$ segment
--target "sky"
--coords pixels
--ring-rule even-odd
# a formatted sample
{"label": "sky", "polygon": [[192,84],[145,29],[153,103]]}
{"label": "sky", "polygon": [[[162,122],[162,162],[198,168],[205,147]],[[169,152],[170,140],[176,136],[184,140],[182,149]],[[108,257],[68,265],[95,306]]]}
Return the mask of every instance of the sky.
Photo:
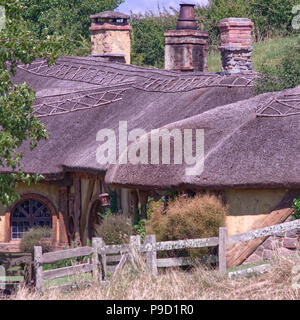
{"label": "sky", "polygon": [[182,3],[206,4],[208,3],[208,0],[196,0],[192,1],[188,0],[185,1],[181,0],[125,0],[125,3],[121,4],[117,10],[118,11],[125,13],[130,13],[130,11],[134,12],[135,13],[139,13],[139,12],[143,13],[147,10],[150,10],[157,11],[157,6],[159,3],[160,7],[164,7],[167,9],[171,6],[175,8],[175,9],[179,9],[179,4]]}

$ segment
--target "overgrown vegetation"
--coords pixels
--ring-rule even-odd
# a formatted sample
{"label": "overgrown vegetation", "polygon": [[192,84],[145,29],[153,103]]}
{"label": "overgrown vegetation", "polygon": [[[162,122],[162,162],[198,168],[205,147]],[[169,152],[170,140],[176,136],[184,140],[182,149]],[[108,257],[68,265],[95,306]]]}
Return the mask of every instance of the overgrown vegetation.
{"label": "overgrown vegetation", "polygon": [[28,253],[34,253],[34,246],[41,246],[42,248],[43,253],[50,252],[53,250],[52,242],[51,237],[52,231],[50,228],[46,227],[35,227],[28,232],[24,234],[21,240],[20,248],[21,252]]}
{"label": "overgrown vegetation", "polygon": [[300,198],[296,199],[294,199],[294,205],[293,207],[294,211],[293,218],[296,219],[300,219]]}
{"label": "overgrown vegetation", "polygon": [[211,45],[218,46],[219,36],[220,35],[218,25],[221,19],[229,17],[248,18],[252,20],[255,26],[254,29],[255,40],[260,41],[274,37],[291,35],[293,31],[292,26],[292,21],[295,15],[293,14],[292,9],[294,5],[299,4],[299,0],[237,0],[233,1],[229,0],[210,0],[208,6],[204,7],[198,7],[196,10],[197,17],[201,27],[209,32]]}
{"label": "overgrown vegetation", "polygon": [[84,285],[85,279],[77,281],[79,288],[78,290],[63,291],[58,289],[54,290],[46,290],[42,296],[40,293],[25,288],[21,288],[12,296],[8,299],[17,300],[133,300],[268,300],[272,299],[279,300],[300,300],[300,290],[292,287],[292,281],[296,279],[292,271],[300,262],[300,257],[279,257],[272,262],[272,266],[266,273],[259,275],[231,280],[220,277],[217,271],[212,271],[202,266],[196,266],[191,272],[185,272],[174,269],[169,269],[165,272],[160,272],[157,278],[153,279],[146,266],[143,260],[135,258],[133,264],[128,263],[121,270],[117,277],[113,277],[106,285],[98,285],[88,286]]}
{"label": "overgrown vegetation", "polygon": [[279,60],[275,65],[271,65],[267,63],[262,65],[261,70],[262,76],[258,79],[256,89],[257,93],[262,93],[266,92],[279,91],[290,88],[293,88],[300,84],[300,39],[299,39],[293,43],[285,48],[283,54]]}
{"label": "overgrown vegetation", "polygon": [[131,14],[131,24],[133,28],[132,37],[132,63],[137,65],[146,66],[152,66],[158,68],[163,68],[164,64],[164,55],[165,39],[164,35],[165,31],[176,28],[177,13],[176,11],[170,12],[165,9],[158,8],[158,14],[155,14],[151,11],[147,11],[144,15],[140,14]]}
{"label": "overgrown vegetation", "polygon": [[[153,204],[152,212],[150,220],[147,222],[146,227],[147,234],[155,234],[157,238],[157,241],[164,241],[201,238],[207,238],[217,236],[219,231],[219,227],[224,226],[227,209],[217,197],[210,195],[197,195],[193,198],[176,197],[173,201],[170,201],[168,208],[164,211],[164,206],[161,202]],[[207,252],[207,250],[199,249],[190,249],[176,252],[179,256],[186,255],[196,256],[201,255]]]}
{"label": "overgrown vegetation", "polygon": [[114,10],[125,0],[70,0],[66,1],[56,0],[20,0],[24,7],[22,14],[23,19],[27,22],[29,29],[39,38],[46,29],[49,35],[57,34],[62,37],[62,46],[60,50],[60,55],[89,55],[91,49],[89,28],[91,23],[90,15],[107,10]]}
{"label": "overgrown vegetation", "polygon": [[133,226],[131,219],[124,215],[112,214],[108,214],[103,220],[102,224],[95,227],[95,236],[103,239],[107,245],[113,245],[120,244],[129,243],[130,236],[134,234]]}
{"label": "overgrown vegetation", "polygon": [[27,22],[21,18],[24,9],[17,0],[0,0],[0,5],[5,8],[5,27],[0,32],[0,40],[1,44],[0,57],[0,125],[1,129],[0,136],[0,166],[5,169],[9,174],[0,174],[0,203],[7,206],[20,198],[16,190],[20,182],[28,184],[41,180],[43,176],[37,175],[32,176],[24,173],[21,163],[23,153],[17,151],[25,141],[28,141],[28,150],[33,150],[41,140],[46,140],[48,137],[45,127],[39,120],[32,115],[33,110],[32,106],[35,99],[35,93],[30,89],[26,83],[16,85],[12,83],[11,77],[15,75],[17,63],[29,64],[38,58],[43,58],[47,60],[49,64],[55,62],[59,48],[59,43],[55,37],[50,37],[44,29],[39,38],[32,32],[28,28]]}

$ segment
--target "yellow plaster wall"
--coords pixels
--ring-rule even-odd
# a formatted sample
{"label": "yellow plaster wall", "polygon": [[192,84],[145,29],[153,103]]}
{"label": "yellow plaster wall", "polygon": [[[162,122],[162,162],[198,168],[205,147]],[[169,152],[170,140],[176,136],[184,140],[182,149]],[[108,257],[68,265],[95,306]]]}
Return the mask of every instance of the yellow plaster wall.
{"label": "yellow plaster wall", "polygon": [[251,230],[254,223],[260,219],[267,216],[271,212],[275,209],[276,206],[280,203],[284,196],[286,192],[286,190],[277,189],[273,190],[266,189],[266,190],[261,189],[259,190],[229,190],[225,192],[226,199],[229,209],[230,214],[226,218],[226,225],[228,229],[228,234],[231,235],[246,232]]}
{"label": "yellow plaster wall", "polygon": [[131,48],[130,31],[124,30],[98,30],[93,32],[91,36],[92,46],[92,53],[95,54],[111,53],[114,54],[125,54],[125,59],[127,64],[130,64],[130,54]]}
{"label": "yellow plaster wall", "polygon": [[[20,184],[17,190],[20,195],[26,194],[33,193],[39,194],[49,199],[55,207],[57,211],[58,207],[59,195],[59,190],[57,186],[49,185],[41,183],[38,184],[33,184],[29,186],[28,186],[24,184]],[[4,241],[5,227],[5,215],[8,210],[9,209],[0,205],[0,242]],[[57,230],[59,229],[58,227]]]}

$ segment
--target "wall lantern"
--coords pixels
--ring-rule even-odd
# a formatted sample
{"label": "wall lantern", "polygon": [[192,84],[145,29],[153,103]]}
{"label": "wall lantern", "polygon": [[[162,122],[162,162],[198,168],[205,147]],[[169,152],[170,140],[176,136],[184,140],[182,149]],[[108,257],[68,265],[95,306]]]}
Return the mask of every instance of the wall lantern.
{"label": "wall lantern", "polygon": [[110,201],[109,194],[105,193],[104,194],[100,194],[99,197],[101,202],[101,206],[104,207],[109,207],[110,205]]}

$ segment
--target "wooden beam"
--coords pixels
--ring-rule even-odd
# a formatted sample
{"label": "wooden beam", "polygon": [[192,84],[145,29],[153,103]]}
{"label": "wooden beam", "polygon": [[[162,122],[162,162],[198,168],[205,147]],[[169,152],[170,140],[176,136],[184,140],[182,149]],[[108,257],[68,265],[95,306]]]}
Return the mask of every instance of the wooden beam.
{"label": "wooden beam", "polygon": [[42,279],[45,280],[49,280],[54,279],[76,275],[83,273],[91,272],[93,269],[93,265],[91,264],[81,264],[83,265],[79,265],[62,268],[49,270],[42,273]]}
{"label": "wooden beam", "polygon": [[68,206],[67,191],[67,187],[64,187],[59,189],[59,238],[59,243],[68,243],[68,233],[67,229],[68,221]]}
{"label": "wooden beam", "polygon": [[227,228],[222,228],[219,228],[219,244],[218,249],[219,267],[219,273],[223,276],[225,275],[227,270],[226,261],[226,256],[227,238]]}
{"label": "wooden beam", "polygon": [[79,247],[79,248],[64,250],[54,252],[44,253],[42,259],[42,263],[54,263],[60,260],[68,259],[83,256],[87,256],[93,253],[93,248],[89,247]]}
{"label": "wooden beam", "polygon": [[43,291],[43,287],[42,266],[42,255],[43,257],[42,251],[42,247],[38,246],[35,246],[34,249],[34,258],[35,276],[35,286],[37,290],[42,291]]}
{"label": "wooden beam", "polygon": [[[243,263],[248,257],[254,253],[254,252],[269,236],[264,237],[248,241],[249,242],[238,243],[232,246],[228,249],[227,256],[227,266],[232,267],[237,266]],[[267,217],[261,220],[254,224],[252,229],[254,230],[271,226],[285,222],[290,216],[293,212],[293,209],[287,208],[289,209],[284,209],[271,212]]]}
{"label": "wooden beam", "polygon": [[147,217],[147,208],[148,194],[150,194],[146,191],[139,190],[138,192],[139,200],[141,207],[141,217],[142,219],[146,219]]}
{"label": "wooden beam", "polygon": [[145,245],[149,244],[152,248],[152,250],[146,252],[146,262],[150,272],[154,277],[157,277],[158,273],[157,266],[157,252],[155,248],[156,242],[156,236],[154,235],[147,235],[145,239]]}
{"label": "wooden beam", "polygon": [[74,178],[75,200],[74,198],[74,210],[75,230],[75,241],[77,246],[80,246],[81,244],[80,233],[80,220],[82,212],[81,193],[81,179],[76,177],[77,178]]}

